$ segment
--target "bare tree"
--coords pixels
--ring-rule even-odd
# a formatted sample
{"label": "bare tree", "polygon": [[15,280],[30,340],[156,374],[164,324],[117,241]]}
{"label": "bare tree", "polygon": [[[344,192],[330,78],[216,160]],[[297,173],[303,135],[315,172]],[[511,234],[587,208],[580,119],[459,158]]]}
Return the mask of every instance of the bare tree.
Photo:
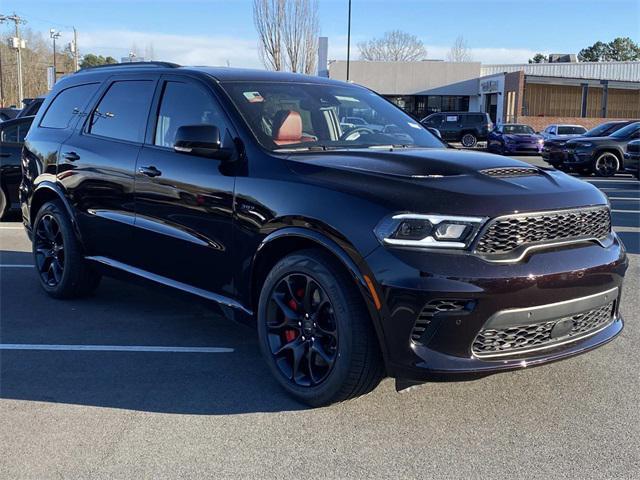
{"label": "bare tree", "polygon": [[416,61],[424,59],[427,55],[427,51],[422,41],[414,35],[398,30],[386,32],[382,38],[375,38],[366,42],[360,42],[358,45],[361,59],[369,61]]}
{"label": "bare tree", "polygon": [[471,51],[462,35],[459,35],[456,39],[450,50],[447,55],[447,60],[451,62],[468,62],[473,60],[472,56]]}
{"label": "bare tree", "polygon": [[259,35],[260,50],[263,62],[267,68],[275,70],[285,70],[310,74],[315,70],[317,45],[319,32],[318,9],[317,0],[254,0],[254,22]]}
{"label": "bare tree", "polygon": [[284,64],[282,45],[282,39],[284,18],[285,0],[254,0],[253,9],[253,13],[254,23],[259,36],[260,52],[264,66],[272,70],[283,70]]}

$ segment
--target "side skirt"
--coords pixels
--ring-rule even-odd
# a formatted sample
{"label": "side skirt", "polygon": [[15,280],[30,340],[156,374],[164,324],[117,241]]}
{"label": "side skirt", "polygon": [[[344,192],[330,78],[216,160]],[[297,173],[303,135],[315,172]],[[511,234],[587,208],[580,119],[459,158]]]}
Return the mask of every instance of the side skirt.
{"label": "side skirt", "polygon": [[222,309],[225,314],[236,320],[234,313],[239,312],[245,316],[252,317],[254,313],[235,300],[225,296],[221,295],[161,276],[103,256],[86,256],[86,260],[98,263],[156,283],[182,291],[217,303]]}

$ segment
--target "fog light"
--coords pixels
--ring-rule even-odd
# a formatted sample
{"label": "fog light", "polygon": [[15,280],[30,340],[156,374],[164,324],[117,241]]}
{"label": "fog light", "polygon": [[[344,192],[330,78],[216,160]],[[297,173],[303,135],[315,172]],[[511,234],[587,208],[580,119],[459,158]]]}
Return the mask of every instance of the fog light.
{"label": "fog light", "polygon": [[439,240],[461,240],[463,239],[468,228],[467,225],[462,224],[440,223],[435,230],[435,237]]}

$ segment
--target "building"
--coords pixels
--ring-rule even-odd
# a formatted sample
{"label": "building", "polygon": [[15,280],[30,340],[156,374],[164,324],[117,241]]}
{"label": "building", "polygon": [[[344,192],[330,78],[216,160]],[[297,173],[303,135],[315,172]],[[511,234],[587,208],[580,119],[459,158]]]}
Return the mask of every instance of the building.
{"label": "building", "polygon": [[[450,62],[427,60],[418,62],[380,62],[350,61],[350,81],[363,85],[383,95],[417,118],[422,118],[433,112],[460,111],[473,111],[488,112],[495,123],[517,122],[530,124],[537,131],[552,123],[582,124],[589,129],[607,119],[640,119],[640,62],[565,62],[533,64],[484,65],[478,62]],[[335,61],[329,65],[329,77],[346,81],[346,61]]]}

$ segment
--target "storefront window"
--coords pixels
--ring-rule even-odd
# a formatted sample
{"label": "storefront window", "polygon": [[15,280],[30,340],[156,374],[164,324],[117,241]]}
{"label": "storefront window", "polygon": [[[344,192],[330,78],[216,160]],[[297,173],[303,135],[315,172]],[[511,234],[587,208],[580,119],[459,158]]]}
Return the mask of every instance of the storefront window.
{"label": "storefront window", "polygon": [[430,95],[428,96],[408,96],[388,97],[392,102],[417,119],[421,119],[433,113],[440,112],[469,111],[469,96],[438,96]]}

